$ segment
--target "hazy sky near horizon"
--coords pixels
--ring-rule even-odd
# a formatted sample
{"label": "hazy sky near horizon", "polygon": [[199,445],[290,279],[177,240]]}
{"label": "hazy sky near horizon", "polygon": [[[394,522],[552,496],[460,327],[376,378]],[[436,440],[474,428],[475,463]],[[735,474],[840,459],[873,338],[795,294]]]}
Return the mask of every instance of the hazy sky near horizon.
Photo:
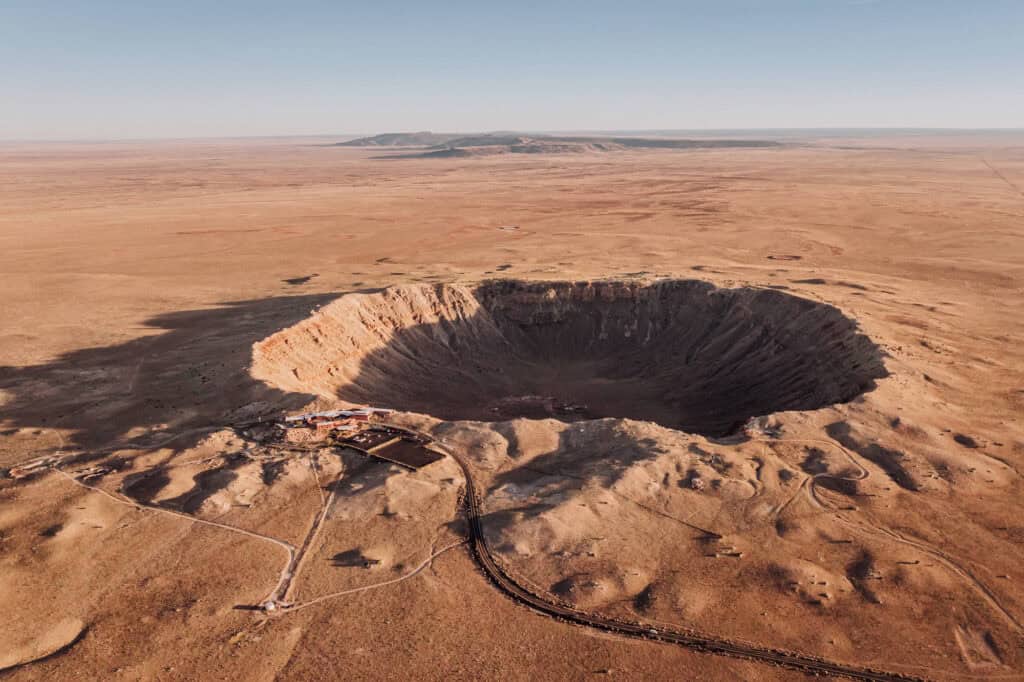
{"label": "hazy sky near horizon", "polygon": [[369,133],[396,131],[572,130],[812,127],[1024,127],[1024,0],[679,0],[500,2],[295,1],[147,2],[0,0],[0,139],[63,139]]}

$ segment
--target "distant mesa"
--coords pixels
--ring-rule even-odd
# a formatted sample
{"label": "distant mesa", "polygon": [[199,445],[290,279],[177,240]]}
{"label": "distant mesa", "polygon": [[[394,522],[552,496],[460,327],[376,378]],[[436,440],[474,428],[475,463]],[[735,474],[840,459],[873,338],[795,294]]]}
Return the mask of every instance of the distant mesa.
{"label": "distant mesa", "polygon": [[677,138],[531,135],[514,133],[492,133],[472,135],[416,132],[412,133],[388,133],[337,143],[332,146],[361,147],[382,147],[416,149],[406,153],[384,155],[379,158],[436,158],[486,156],[505,154],[541,154],[606,152],[636,149],[762,148],[782,146],[780,142],[769,140],[731,139],[681,139]]}
{"label": "distant mesa", "polygon": [[444,144],[450,140],[458,138],[461,134],[439,134],[426,131],[407,133],[385,133],[334,144],[334,146],[373,147],[426,147]]}

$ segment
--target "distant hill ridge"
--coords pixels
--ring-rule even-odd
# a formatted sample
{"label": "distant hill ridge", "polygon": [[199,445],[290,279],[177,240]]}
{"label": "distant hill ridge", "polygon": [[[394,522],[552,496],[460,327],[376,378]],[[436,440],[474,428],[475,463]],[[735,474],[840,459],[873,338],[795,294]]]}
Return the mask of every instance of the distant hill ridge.
{"label": "distant hill ridge", "polygon": [[393,156],[403,158],[475,156],[513,153],[568,153],[603,152],[630,149],[756,148],[781,146],[780,142],[768,140],[730,139],[690,139],[626,137],[530,135],[511,133],[493,133],[473,135],[441,134],[424,131],[411,133],[389,133],[360,138],[336,144],[335,146],[366,147],[418,147],[421,151]]}
{"label": "distant hill ridge", "polygon": [[405,133],[385,133],[338,143],[333,146],[355,146],[359,147],[376,146],[393,146],[397,147],[412,146],[426,147],[443,144],[449,140],[458,138],[462,134],[442,134],[425,131]]}

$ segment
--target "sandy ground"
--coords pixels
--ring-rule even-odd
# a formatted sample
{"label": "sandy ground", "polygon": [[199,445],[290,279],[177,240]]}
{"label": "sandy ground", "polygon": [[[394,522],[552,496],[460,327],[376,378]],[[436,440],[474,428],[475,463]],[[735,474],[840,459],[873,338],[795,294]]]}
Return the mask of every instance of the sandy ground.
{"label": "sandy ground", "polygon": [[[256,604],[278,580],[285,552],[271,541],[118,502],[121,489],[141,501],[298,545],[321,507],[324,479],[337,480],[337,499],[294,588],[299,601],[404,577],[461,536],[457,468],[445,460],[415,473],[334,455],[255,462],[253,444],[222,428],[228,422],[329,398],[250,373],[254,345],[343,295],[398,284],[475,283],[483,279],[699,278],[721,286],[770,287],[837,306],[885,351],[889,376],[852,404],[770,417],[763,440],[723,444],[640,421],[604,420],[577,425],[531,419],[491,424],[402,417],[470,453],[485,489],[488,532],[507,567],[539,590],[592,611],[687,626],[737,639],[931,678],[1020,677],[1024,672],[1024,572],[1021,568],[1024,376],[1024,139],[1007,136],[851,139],[782,149],[625,152],[534,157],[379,161],[372,151],[319,147],[316,140],[0,146],[0,468],[48,454],[84,453],[78,468],[114,461],[119,466],[93,482],[116,497],[82,488],[58,473],[0,482],[0,661],[16,678],[275,679],[496,678],[622,676],[629,678],[789,679],[794,672],[597,634],[535,615],[497,594],[458,545],[404,581],[333,598],[269,621],[235,606]],[[723,536],[712,548],[681,521]]]}

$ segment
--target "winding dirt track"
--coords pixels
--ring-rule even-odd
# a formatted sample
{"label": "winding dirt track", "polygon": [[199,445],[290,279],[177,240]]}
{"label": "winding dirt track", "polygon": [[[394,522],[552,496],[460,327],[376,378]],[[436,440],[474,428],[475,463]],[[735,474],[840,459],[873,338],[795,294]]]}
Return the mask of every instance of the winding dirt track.
{"label": "winding dirt track", "polygon": [[[942,564],[963,581],[972,586],[994,611],[1001,615],[1012,628],[1019,632],[1024,631],[1024,626],[1016,616],[1007,609],[1000,597],[959,560],[942,550],[923,541],[912,539],[896,531],[871,523],[864,523],[850,518],[841,511],[822,501],[817,492],[817,486],[821,480],[830,479],[837,481],[860,481],[868,478],[869,473],[846,448],[828,441],[815,439],[757,439],[764,443],[795,443],[812,444],[827,447],[841,453],[857,470],[856,476],[840,476],[828,473],[820,473],[809,476],[801,486],[811,504],[820,510],[831,512],[836,519],[856,530],[881,537],[886,540],[905,545],[931,557]],[[777,512],[781,513],[799,494],[799,492]]]}
{"label": "winding dirt track", "polygon": [[473,556],[486,575],[497,588],[513,600],[541,614],[568,622],[620,635],[669,643],[708,653],[759,661],[808,673],[838,676],[861,680],[873,680],[884,681],[921,679],[907,674],[881,671],[834,662],[804,654],[756,646],[693,632],[685,632],[592,615],[546,599],[530,591],[517,582],[496,562],[487,543],[481,522],[479,500],[470,470],[464,460],[452,451],[435,442],[433,445],[452,457],[461,468],[465,479],[464,504],[470,532],[469,542]]}
{"label": "winding dirt track", "polygon": [[55,466],[49,468],[82,488],[97,492],[118,503],[141,510],[146,509],[188,521],[188,522],[217,528],[275,544],[287,553],[287,561],[279,576],[278,581],[272,591],[264,601],[276,603],[279,598],[288,587],[293,579],[296,563],[301,556],[290,543],[271,536],[214,521],[199,518],[193,515],[154,505],[141,503],[133,499],[122,498],[96,486],[89,485],[66,471]]}

